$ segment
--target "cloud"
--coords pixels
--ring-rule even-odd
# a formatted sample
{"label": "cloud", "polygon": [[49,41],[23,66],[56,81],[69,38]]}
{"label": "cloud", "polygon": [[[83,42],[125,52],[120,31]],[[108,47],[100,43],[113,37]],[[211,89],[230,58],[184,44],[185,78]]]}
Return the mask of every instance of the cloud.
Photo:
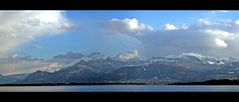
{"label": "cloud", "polygon": [[175,25],[171,24],[166,24],[163,28],[163,30],[174,30],[178,29]]}
{"label": "cloud", "polygon": [[38,69],[43,66],[46,66],[47,64],[48,63],[44,61],[33,57],[25,54],[4,54],[6,55],[2,55],[2,57],[0,59],[1,60],[0,65],[1,67],[0,72],[1,72],[0,74],[10,74],[25,73],[29,73],[34,71]]}
{"label": "cloud", "polygon": [[30,73],[34,72],[38,70],[50,72],[54,72],[60,70],[60,69],[71,65],[75,63],[79,60],[73,59],[55,60],[54,58],[50,59],[39,59],[29,55],[22,53],[20,54],[6,54],[1,56],[3,57],[0,57],[0,66],[1,66],[0,70],[0,74],[8,75],[13,74],[26,73]]}
{"label": "cloud", "polygon": [[238,25],[239,25],[239,18],[236,22],[235,20],[235,24]]}
{"label": "cloud", "polygon": [[[110,28],[105,28],[111,31],[113,30],[118,32],[115,34],[122,34],[130,36],[136,39],[142,43],[137,49],[142,55],[146,57],[159,56],[165,56],[175,54],[179,54],[185,52],[194,52],[212,56],[223,57],[239,57],[239,45],[238,47],[239,39],[239,20],[235,21],[228,19],[220,19],[220,20],[205,18],[207,19],[200,19],[196,22],[186,27],[184,26],[180,26],[176,27],[175,25],[169,24],[165,25],[162,30],[158,29],[153,29],[149,31],[146,29],[140,29],[140,35],[137,34],[137,32],[121,32],[121,25],[114,25],[114,29]],[[130,29],[129,26],[124,26],[124,29]],[[123,19],[119,20],[117,21],[125,21]],[[140,22],[137,20],[138,24]]]}
{"label": "cloud", "polygon": [[222,48],[226,48],[228,45],[226,42],[220,39],[215,39],[216,47]]}
{"label": "cloud", "polygon": [[62,68],[62,64],[56,63],[52,62],[54,63],[50,63],[45,66],[42,66],[38,69],[42,71],[53,72],[58,71]]}
{"label": "cloud", "polygon": [[217,36],[218,38],[225,39],[234,39],[235,35],[236,34],[225,31],[219,30],[214,30],[208,29],[203,31],[205,31],[205,32],[212,35],[213,36]]}
{"label": "cloud", "polygon": [[207,19],[199,19],[198,22],[199,25],[204,25],[202,26],[207,25],[212,25],[212,22]]}
{"label": "cloud", "polygon": [[227,13],[231,11],[225,10],[215,10],[210,12],[213,14],[218,13]]}
{"label": "cloud", "polygon": [[136,18],[128,19],[130,18],[127,18],[123,19],[113,19],[108,22],[105,24],[105,28],[110,29],[108,30],[109,32],[107,33],[114,34],[126,34],[137,35],[141,35],[142,31],[152,31],[153,29],[154,28],[150,26],[142,23],[141,22],[140,24]]}
{"label": "cloud", "polygon": [[123,53],[121,53],[116,56],[117,59],[124,60],[125,61],[133,59],[137,59],[139,57],[138,52],[137,50],[132,50],[134,51],[130,51]]}
{"label": "cloud", "polygon": [[51,36],[59,34],[72,26],[71,22],[64,16],[64,12],[62,11],[0,11],[0,24],[1,22],[0,29],[0,54],[3,54],[20,45],[35,39],[38,37],[43,36]]}

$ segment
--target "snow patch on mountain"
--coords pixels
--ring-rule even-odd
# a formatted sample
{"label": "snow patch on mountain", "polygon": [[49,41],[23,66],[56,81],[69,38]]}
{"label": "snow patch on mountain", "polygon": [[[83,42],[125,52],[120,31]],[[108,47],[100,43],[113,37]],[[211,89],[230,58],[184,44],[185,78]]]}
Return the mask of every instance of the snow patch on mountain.
{"label": "snow patch on mountain", "polygon": [[197,63],[207,64],[214,65],[222,65],[226,63],[227,62],[232,62],[239,61],[233,58],[226,58],[228,57],[219,58],[208,56],[203,55],[201,54],[195,53],[189,52],[191,53],[184,53],[177,55],[169,55],[163,58],[174,60],[176,61],[173,62],[177,62],[176,60],[181,61],[187,61]]}

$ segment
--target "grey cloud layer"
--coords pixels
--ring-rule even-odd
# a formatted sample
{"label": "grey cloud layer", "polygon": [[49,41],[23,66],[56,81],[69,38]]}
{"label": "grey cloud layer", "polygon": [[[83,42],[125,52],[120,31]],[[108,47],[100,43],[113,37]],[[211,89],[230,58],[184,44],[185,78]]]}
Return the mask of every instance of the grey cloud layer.
{"label": "grey cloud layer", "polygon": [[31,73],[38,70],[52,72],[56,71],[60,69],[71,65],[79,61],[79,59],[64,58],[58,59],[53,58],[49,59],[39,59],[29,55],[25,54],[4,54],[0,59],[0,74],[10,74],[27,73]]}

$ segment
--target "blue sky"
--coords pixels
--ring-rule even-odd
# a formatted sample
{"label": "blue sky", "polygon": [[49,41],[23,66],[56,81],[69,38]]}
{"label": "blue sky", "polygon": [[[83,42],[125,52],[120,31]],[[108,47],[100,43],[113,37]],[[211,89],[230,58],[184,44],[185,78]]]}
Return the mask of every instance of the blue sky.
{"label": "blue sky", "polygon": [[[72,29],[65,32],[56,36],[46,37],[38,37],[31,41],[25,43],[15,48],[14,52],[18,53],[22,52],[41,58],[49,58],[55,55],[62,54],[68,52],[68,51],[79,52],[86,54],[93,52],[100,52],[104,54],[113,55],[118,54],[116,53],[123,52],[132,50],[138,48],[142,42],[136,38],[125,35],[120,35],[112,37],[102,36],[101,27],[103,23],[109,21],[114,18],[119,19],[132,18],[136,18],[138,21],[151,26],[155,29],[161,29],[164,25],[169,23],[177,26],[186,25],[190,25],[196,23],[200,19],[225,19],[238,20],[239,12],[235,11],[191,11],[159,11],[155,10],[149,11],[151,10],[142,11],[136,10],[138,11],[119,11],[115,10],[109,11],[80,11],[76,10],[74,11],[64,11],[64,16],[74,24],[79,26],[79,29]],[[32,48],[36,45],[42,46],[42,48]]]}

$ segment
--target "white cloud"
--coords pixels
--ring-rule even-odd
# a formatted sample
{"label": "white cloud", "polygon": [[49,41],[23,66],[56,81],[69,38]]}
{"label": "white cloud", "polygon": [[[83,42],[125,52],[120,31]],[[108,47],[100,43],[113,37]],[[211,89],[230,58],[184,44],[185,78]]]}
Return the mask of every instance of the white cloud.
{"label": "white cloud", "polygon": [[123,53],[119,53],[121,54],[117,55],[117,58],[121,60],[128,60],[135,59],[139,57],[138,52],[137,50],[132,50],[134,51],[130,51]]}
{"label": "white cloud", "polygon": [[175,25],[171,24],[166,24],[163,28],[163,30],[177,30],[178,29]]}
{"label": "white cloud", "polygon": [[142,23],[139,23],[137,19],[136,18],[128,19],[130,18],[127,18],[123,19],[112,19],[111,21],[107,22],[106,26],[104,26],[108,29],[110,29],[110,32],[108,33],[112,33],[110,34],[115,33],[126,34],[139,35],[143,32],[146,31],[153,31],[153,27],[150,26]]}
{"label": "white cloud", "polygon": [[0,29],[0,54],[3,54],[20,45],[26,42],[33,40],[38,37],[43,36],[50,36],[58,34],[64,31],[72,26],[72,25],[68,19],[64,16],[63,11],[0,11],[0,24],[1,22]]}
{"label": "white cloud", "polygon": [[216,47],[222,48],[226,48],[228,45],[226,42],[220,39],[215,39]]}
{"label": "white cloud", "polygon": [[18,54],[14,54],[13,53],[12,58],[14,58],[18,57]]}
{"label": "white cloud", "polygon": [[226,13],[230,12],[227,10],[218,10],[218,12]]}
{"label": "white cloud", "polygon": [[234,39],[235,35],[235,34],[225,31],[219,30],[214,30],[208,29],[204,31],[207,32],[205,33],[211,34],[222,39]]}
{"label": "white cloud", "polygon": [[236,22],[235,20],[235,24],[239,25],[239,18]]}
{"label": "white cloud", "polygon": [[231,11],[225,10],[215,10],[210,12],[213,14],[218,13],[227,13]]}
{"label": "white cloud", "polygon": [[212,25],[213,23],[207,19],[199,19],[198,22],[199,25]]}
{"label": "white cloud", "polygon": [[185,25],[181,25],[183,26],[180,28],[184,29],[188,29],[189,27]]}
{"label": "white cloud", "polygon": [[232,28],[236,26],[235,25],[234,22],[230,19],[211,19],[207,18],[205,19],[199,19],[196,24],[191,25],[191,27],[195,28],[196,29],[213,29],[213,30],[215,29],[225,31],[231,32],[235,30],[233,29],[238,29],[236,28]]}
{"label": "white cloud", "polygon": [[55,62],[51,63],[50,63],[45,66],[42,66],[38,69],[42,71],[52,72],[59,71],[62,67],[62,65],[58,63],[53,63]]}

